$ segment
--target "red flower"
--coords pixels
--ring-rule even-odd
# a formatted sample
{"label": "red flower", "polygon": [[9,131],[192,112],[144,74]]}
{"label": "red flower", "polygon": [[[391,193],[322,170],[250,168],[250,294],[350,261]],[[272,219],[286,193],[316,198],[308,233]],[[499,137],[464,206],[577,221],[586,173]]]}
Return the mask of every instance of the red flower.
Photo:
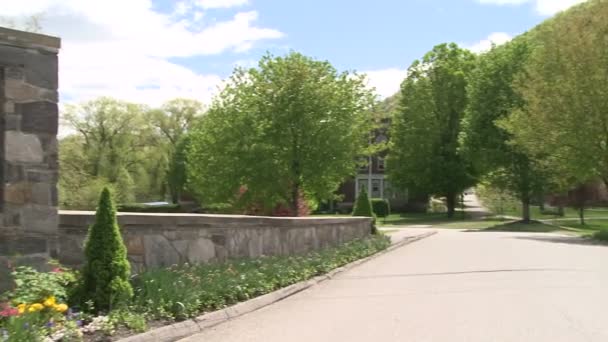
{"label": "red flower", "polygon": [[7,307],[0,311],[0,317],[8,317],[15,316],[19,315],[19,311],[17,308]]}
{"label": "red flower", "polygon": [[52,272],[55,273],[62,273],[63,271],[61,268],[57,267],[53,269]]}

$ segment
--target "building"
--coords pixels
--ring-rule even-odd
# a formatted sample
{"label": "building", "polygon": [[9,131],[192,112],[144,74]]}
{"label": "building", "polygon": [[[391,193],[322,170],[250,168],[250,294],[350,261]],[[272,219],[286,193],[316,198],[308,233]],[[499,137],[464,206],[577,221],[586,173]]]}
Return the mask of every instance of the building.
{"label": "building", "polygon": [[[403,211],[408,209],[409,200],[407,191],[399,190],[392,187],[385,173],[385,159],[387,152],[383,151],[376,155],[361,160],[361,166],[358,170],[357,175],[343,183],[337,192],[343,199],[337,203],[335,209],[340,212],[346,213],[351,211],[357,196],[361,189],[365,189],[371,198],[381,198],[389,200],[392,209],[398,211]],[[385,116],[380,122],[379,126],[373,133],[370,143],[377,144],[386,144],[389,140],[389,131],[391,119]]]}

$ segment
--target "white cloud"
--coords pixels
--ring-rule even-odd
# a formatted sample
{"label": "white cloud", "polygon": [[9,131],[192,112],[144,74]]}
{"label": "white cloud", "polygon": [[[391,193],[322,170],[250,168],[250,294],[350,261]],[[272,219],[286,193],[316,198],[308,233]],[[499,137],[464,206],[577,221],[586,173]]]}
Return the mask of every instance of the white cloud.
{"label": "white cloud", "polygon": [[216,8],[229,8],[233,7],[242,6],[247,4],[250,2],[247,0],[194,0],[195,4],[205,9]]}
{"label": "white cloud", "polygon": [[41,23],[44,32],[62,37],[63,46],[60,52],[60,90],[62,98],[71,101],[79,101],[103,95],[112,96],[153,105],[174,97],[192,97],[207,101],[221,82],[221,77],[213,74],[206,75],[198,73],[171,61],[171,57],[192,57],[221,54],[228,51],[239,52],[246,51],[262,40],[279,38],[284,35],[276,30],[255,25],[258,15],[256,11],[237,12],[230,20],[207,22],[204,8],[226,8],[246,4],[245,0],[196,0],[196,10],[192,10],[188,2],[177,2],[172,13],[160,13],[155,10],[151,0],[21,0],[0,0],[0,16],[16,17],[38,13],[44,13]]}
{"label": "white cloud", "polygon": [[367,75],[367,81],[369,86],[375,88],[377,93],[382,99],[393,95],[399,91],[401,85],[407,74],[407,69],[389,68],[387,69],[373,70],[362,73]]}
{"label": "white cloud", "polygon": [[537,12],[542,15],[548,16],[555,14],[559,12],[567,9],[572,6],[587,1],[585,0],[476,0],[483,4],[508,5],[520,5],[526,3],[533,3]]}
{"label": "white cloud", "polygon": [[495,46],[501,45],[511,40],[512,36],[506,33],[502,32],[497,32],[491,34],[486,38],[474,44],[466,46],[468,45],[464,44],[464,46],[473,52],[478,53],[482,53],[488,51],[492,48],[492,45],[497,45]]}

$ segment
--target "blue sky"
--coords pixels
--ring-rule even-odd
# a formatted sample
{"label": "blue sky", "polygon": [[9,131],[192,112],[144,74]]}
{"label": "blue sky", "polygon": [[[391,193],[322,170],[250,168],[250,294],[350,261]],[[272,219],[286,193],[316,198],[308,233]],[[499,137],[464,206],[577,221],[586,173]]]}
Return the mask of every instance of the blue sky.
{"label": "blue sky", "polygon": [[376,87],[381,98],[397,91],[406,69],[413,60],[420,57],[438,43],[455,42],[478,52],[488,48],[492,40],[500,44],[532,27],[557,12],[582,0],[350,0],[319,0],[297,1],[263,0],[23,0],[0,0],[0,16],[12,19],[16,26],[31,14],[39,14],[43,32],[62,37],[63,45],[60,55],[60,90],[62,103],[85,100],[104,95],[155,105],[174,97],[192,97],[208,102],[236,65],[251,66],[267,51],[277,55],[293,50],[321,59],[327,59],[340,70],[355,70],[369,74],[370,85]]}

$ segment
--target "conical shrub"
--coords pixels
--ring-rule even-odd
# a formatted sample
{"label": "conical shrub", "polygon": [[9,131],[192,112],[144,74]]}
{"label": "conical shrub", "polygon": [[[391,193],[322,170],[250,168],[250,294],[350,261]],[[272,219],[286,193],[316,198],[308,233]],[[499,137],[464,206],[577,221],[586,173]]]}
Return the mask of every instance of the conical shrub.
{"label": "conical shrub", "polygon": [[82,303],[92,302],[96,311],[108,311],[113,308],[126,305],[133,294],[133,290],[129,282],[130,270],[130,265],[127,259],[127,251],[123,241],[117,221],[115,209],[109,189],[105,187],[101,194],[94,224],[90,226],[84,248],[86,261],[82,273],[82,281],[80,295]]}
{"label": "conical shrub", "polygon": [[369,198],[365,188],[362,188],[355,202],[353,210],[353,216],[373,217],[372,228],[372,233],[376,235],[377,231],[375,224],[376,218],[372,210],[372,206]]}

